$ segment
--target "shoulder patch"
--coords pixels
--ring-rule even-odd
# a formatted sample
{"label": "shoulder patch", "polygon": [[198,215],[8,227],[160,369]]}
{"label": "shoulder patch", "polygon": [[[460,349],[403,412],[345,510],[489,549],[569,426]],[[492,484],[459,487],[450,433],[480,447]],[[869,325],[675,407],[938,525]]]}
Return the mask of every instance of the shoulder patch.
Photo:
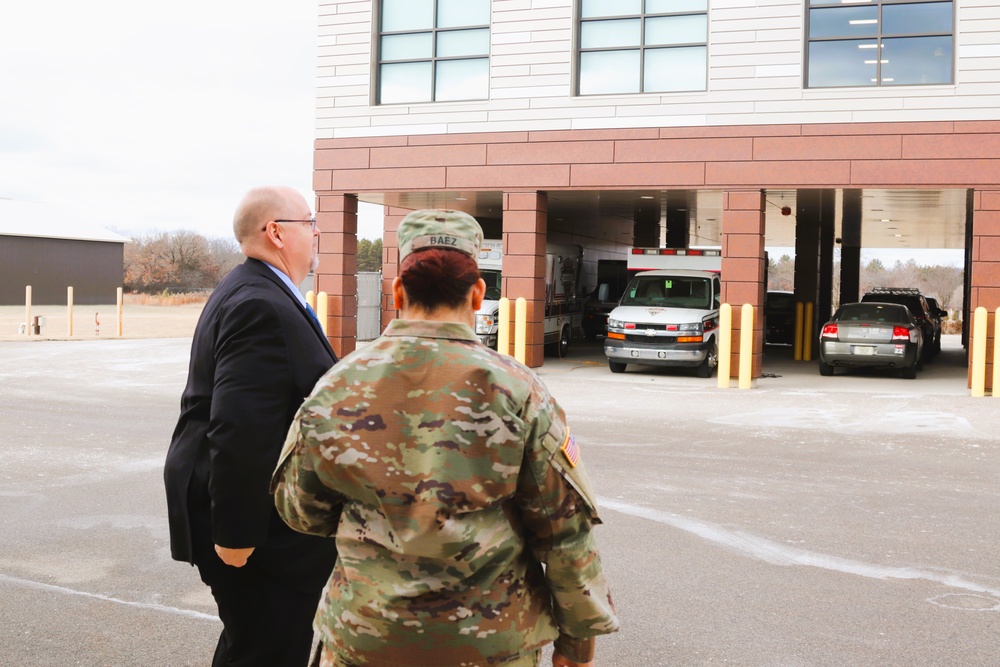
{"label": "shoulder patch", "polygon": [[567,432],[566,438],[561,447],[560,448],[571,467],[575,468],[578,464],[580,459],[580,449],[572,436]]}

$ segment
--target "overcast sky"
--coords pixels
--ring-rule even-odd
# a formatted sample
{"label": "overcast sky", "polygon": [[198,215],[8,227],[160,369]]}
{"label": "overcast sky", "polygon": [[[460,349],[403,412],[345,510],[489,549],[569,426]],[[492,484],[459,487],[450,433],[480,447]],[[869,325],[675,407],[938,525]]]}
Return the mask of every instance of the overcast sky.
{"label": "overcast sky", "polygon": [[[82,217],[130,235],[156,230],[191,229],[210,236],[231,236],[232,213],[240,197],[251,187],[263,184],[287,184],[301,191],[312,205],[312,161],[317,18],[316,0],[253,2],[230,0],[180,0],[153,4],[131,0],[27,0],[2,2],[0,18],[0,197],[70,207]],[[366,210],[361,237],[379,238],[381,229]]]}

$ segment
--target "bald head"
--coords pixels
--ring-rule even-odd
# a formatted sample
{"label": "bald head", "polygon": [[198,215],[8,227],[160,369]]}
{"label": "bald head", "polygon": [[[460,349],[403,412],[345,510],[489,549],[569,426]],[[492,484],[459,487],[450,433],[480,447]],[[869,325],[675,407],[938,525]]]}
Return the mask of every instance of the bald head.
{"label": "bald head", "polygon": [[258,238],[262,229],[269,221],[277,219],[295,219],[301,215],[301,210],[304,205],[308,211],[308,206],[300,193],[293,188],[281,186],[264,186],[252,189],[243,197],[234,215],[233,226],[235,238],[244,250],[254,244],[254,240]]}

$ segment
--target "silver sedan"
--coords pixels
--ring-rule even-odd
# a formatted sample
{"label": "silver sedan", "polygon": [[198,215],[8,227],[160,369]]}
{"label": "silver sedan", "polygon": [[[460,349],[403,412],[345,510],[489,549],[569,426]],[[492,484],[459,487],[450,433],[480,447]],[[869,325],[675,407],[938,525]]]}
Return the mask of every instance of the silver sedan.
{"label": "silver sedan", "polygon": [[821,330],[819,344],[819,374],[826,376],[833,375],[836,367],[875,367],[899,369],[903,377],[913,379],[922,367],[923,337],[920,327],[905,306],[898,304],[874,302],[843,304]]}

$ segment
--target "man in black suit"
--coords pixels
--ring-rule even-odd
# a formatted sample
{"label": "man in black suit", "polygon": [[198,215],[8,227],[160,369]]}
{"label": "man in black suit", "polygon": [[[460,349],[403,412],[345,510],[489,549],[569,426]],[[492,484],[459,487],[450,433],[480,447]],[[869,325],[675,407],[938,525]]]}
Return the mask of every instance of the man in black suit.
{"label": "man in black suit", "polygon": [[294,413],[319,379],[337,360],[316,318],[296,287],[318,263],[318,230],[305,198],[292,188],[266,187],[251,190],[239,205],[234,220],[234,233],[247,260],[224,278],[210,296],[194,333],[187,385],[181,398],[181,413],[168,450],[164,471],[173,559],[194,563],[215,597],[224,627],[213,660],[213,667],[304,667],[308,661],[313,638],[312,621],[322,589],[336,561],[335,540],[295,533],[279,517],[267,488]]}

